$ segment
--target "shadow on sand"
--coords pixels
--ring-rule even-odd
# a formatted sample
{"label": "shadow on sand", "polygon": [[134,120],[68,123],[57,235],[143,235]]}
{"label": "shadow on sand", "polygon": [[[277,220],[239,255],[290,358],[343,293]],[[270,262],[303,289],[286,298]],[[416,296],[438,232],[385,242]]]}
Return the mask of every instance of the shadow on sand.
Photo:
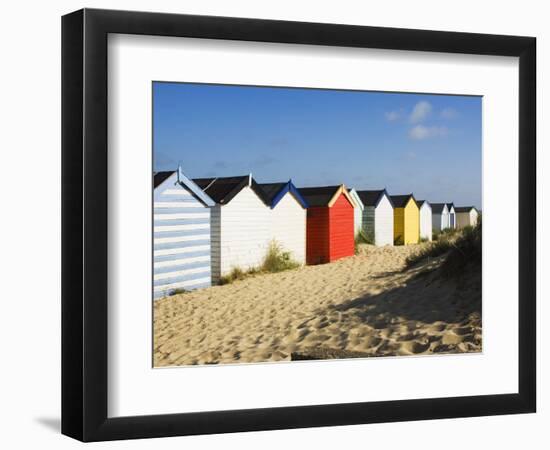
{"label": "shadow on sand", "polygon": [[[472,267],[458,278],[443,279],[438,269],[419,267],[404,275],[399,285],[378,294],[367,294],[339,305],[332,306],[318,314],[329,314],[335,311],[345,314],[350,314],[377,328],[385,327],[397,318],[401,321],[417,321],[429,324],[436,322],[457,323],[465,321],[473,313],[478,313],[481,317],[481,267]],[[394,278],[398,273],[389,272],[375,276],[380,279],[387,278]]]}

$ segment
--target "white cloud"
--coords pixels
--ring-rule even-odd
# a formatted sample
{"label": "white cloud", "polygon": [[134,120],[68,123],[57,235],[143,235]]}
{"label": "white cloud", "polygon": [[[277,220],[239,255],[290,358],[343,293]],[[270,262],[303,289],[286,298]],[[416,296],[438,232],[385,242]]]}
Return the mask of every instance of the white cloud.
{"label": "white cloud", "polygon": [[401,112],[397,111],[389,111],[391,112],[386,112],[385,115],[386,119],[391,122],[398,120],[401,116]]}
{"label": "white cloud", "polygon": [[458,110],[457,112],[454,108],[448,107],[442,110],[440,115],[441,115],[442,118],[447,119],[453,119],[457,117],[458,115]]}
{"label": "white cloud", "polygon": [[410,123],[418,123],[426,119],[431,112],[432,108],[431,104],[426,101],[419,101],[414,107],[409,117]]}
{"label": "white cloud", "polygon": [[409,130],[409,137],[414,140],[422,140],[437,137],[443,137],[447,135],[447,128],[445,127],[432,126],[430,127],[422,125],[417,125]]}

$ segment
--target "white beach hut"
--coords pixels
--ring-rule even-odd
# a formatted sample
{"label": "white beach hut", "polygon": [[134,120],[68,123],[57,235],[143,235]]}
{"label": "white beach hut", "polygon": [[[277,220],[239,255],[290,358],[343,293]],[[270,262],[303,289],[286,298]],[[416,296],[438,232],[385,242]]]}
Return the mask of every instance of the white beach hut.
{"label": "white beach hut", "polygon": [[374,240],[374,244],[378,246],[393,245],[394,241],[394,206],[391,198],[385,189],[381,190],[368,190],[356,191],[363,205],[362,228],[366,235]]}
{"label": "white beach hut", "polygon": [[440,232],[449,227],[449,210],[446,203],[431,203],[432,213],[432,232]]}
{"label": "white beach hut", "polygon": [[430,242],[432,239],[432,208],[430,204],[427,200],[416,200],[420,211],[420,239],[428,239]]}
{"label": "white beach hut", "polygon": [[467,226],[471,226],[473,227],[477,225],[479,216],[479,212],[476,208],[472,206],[466,207],[455,207],[456,215],[456,220],[457,228],[463,228]]}
{"label": "white beach hut", "polygon": [[221,277],[228,274],[236,267],[244,270],[261,265],[265,257],[271,238],[271,212],[263,197],[261,189],[250,174],[244,176],[194,179],[193,181],[216,203],[211,212],[211,263],[213,283],[218,283]]}
{"label": "white beach hut", "polygon": [[355,188],[348,191],[353,201],[354,205],[354,232],[356,236],[362,229],[363,223],[363,214],[364,206]]}
{"label": "white beach hut", "polygon": [[211,198],[207,195],[179,169],[175,171],[158,172],[154,174],[154,236],[153,243],[154,261],[153,288],[154,298],[160,298],[171,294],[177,290],[191,290],[211,286],[211,280],[210,255],[211,251],[210,240],[210,208],[215,205]]}
{"label": "white beach hut", "polygon": [[454,205],[454,203],[447,203],[447,207],[449,211],[449,228],[453,228],[452,229],[456,228],[456,213]]}
{"label": "white beach hut", "polygon": [[285,251],[290,252],[293,260],[302,264],[306,264],[306,229],[307,203],[292,182],[290,180],[285,183],[271,183],[259,184],[264,196],[264,200],[271,207],[270,227],[271,225],[271,239]]}

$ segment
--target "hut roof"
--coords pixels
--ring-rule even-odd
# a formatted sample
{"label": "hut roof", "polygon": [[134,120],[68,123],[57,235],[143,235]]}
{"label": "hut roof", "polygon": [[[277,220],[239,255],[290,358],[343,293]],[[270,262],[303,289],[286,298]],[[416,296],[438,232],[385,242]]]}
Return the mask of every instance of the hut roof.
{"label": "hut roof", "polygon": [[307,202],[310,207],[323,206],[329,206],[330,202],[338,191],[342,186],[340,184],[335,186],[311,187],[303,188],[299,188],[298,191]]}
{"label": "hut roof", "polygon": [[357,193],[362,202],[366,206],[372,206],[376,207],[385,194],[389,199],[393,207],[393,201],[391,197],[387,193],[385,189],[381,190],[369,190],[357,191]]}
{"label": "hut roof", "polygon": [[431,205],[433,213],[440,214],[444,211],[443,210],[447,204],[443,203],[432,203]]}
{"label": "hut roof", "polygon": [[178,167],[177,171],[161,171],[154,173],[154,187],[155,189],[177,172],[177,182],[181,184],[186,186],[191,193],[198,199],[208,206],[214,206],[214,202],[211,197],[204,192],[198,185],[188,178],[185,175],[180,167]]}
{"label": "hut roof", "polygon": [[392,194],[391,199],[394,205],[394,207],[401,208],[405,207],[411,198],[415,201],[413,194],[407,194],[405,195],[393,195]]}
{"label": "hut roof", "polygon": [[420,209],[424,204],[425,203],[429,206],[431,206],[431,204],[426,200],[416,200],[417,205]]}
{"label": "hut roof", "polygon": [[194,182],[218,204],[227,204],[244,188],[249,185],[252,189],[264,203],[266,203],[263,191],[256,182],[250,175],[242,175],[244,176],[201,178],[193,179]]}
{"label": "hut roof", "polygon": [[264,198],[271,204],[276,195],[288,184],[280,181],[280,183],[260,183],[258,184],[262,190],[264,195]]}
{"label": "hut roof", "polygon": [[276,206],[278,202],[282,199],[287,192],[290,192],[302,206],[302,207],[307,208],[308,204],[298,190],[294,185],[290,179],[288,182],[270,183],[262,183],[258,185],[263,193],[264,201],[272,207],[272,208]]}
{"label": "hut roof", "polygon": [[475,210],[477,212],[479,211],[473,206],[467,206],[465,207],[455,207],[455,212],[459,213],[467,213],[471,211],[471,210]]}
{"label": "hut roof", "polygon": [[174,171],[160,171],[154,173],[154,188],[157,188],[163,182],[173,174],[176,172]]}

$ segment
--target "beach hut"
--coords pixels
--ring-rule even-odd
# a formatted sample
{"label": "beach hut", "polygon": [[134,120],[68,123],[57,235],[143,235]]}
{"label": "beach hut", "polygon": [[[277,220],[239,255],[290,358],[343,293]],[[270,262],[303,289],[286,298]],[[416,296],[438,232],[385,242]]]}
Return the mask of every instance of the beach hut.
{"label": "beach hut", "polygon": [[456,228],[456,213],[454,205],[454,203],[447,203],[447,207],[449,211],[449,228],[453,228],[452,229]]}
{"label": "beach hut", "polygon": [[394,243],[401,245],[414,244],[418,243],[419,237],[419,209],[413,194],[408,194],[406,195],[392,195],[391,197],[394,207]]}
{"label": "beach hut", "polygon": [[154,226],[153,251],[154,255],[153,272],[153,286],[154,298],[166,296],[177,290],[191,290],[211,286],[211,277],[210,212],[215,203],[196,184],[185,176],[180,168],[176,171],[166,171],[154,173]]}
{"label": "beach hut", "polygon": [[420,232],[420,238],[430,241],[432,240],[432,208],[430,204],[427,200],[417,200],[417,204],[419,208]]}
{"label": "beach hut", "polygon": [[317,264],[331,262],[341,258],[354,255],[354,206],[353,201],[344,185],[334,186],[299,188],[299,192],[308,204],[307,214],[306,259],[307,264]]}
{"label": "beach hut", "polygon": [[440,232],[449,227],[449,211],[447,205],[444,203],[431,203],[432,211],[432,232]]}
{"label": "beach hut", "polygon": [[276,183],[263,183],[259,185],[264,195],[264,199],[271,209],[270,225],[271,229],[270,234],[273,241],[280,245],[283,250],[290,252],[293,260],[302,264],[306,263],[306,229],[307,203],[293,183],[289,180],[288,182]]}
{"label": "beach hut", "polygon": [[473,206],[468,206],[466,207],[455,207],[457,228],[463,228],[467,226],[471,226],[473,227],[477,225],[479,214],[478,210]]}
{"label": "beach hut", "polygon": [[262,191],[251,175],[230,177],[202,178],[193,180],[216,204],[211,211],[211,258],[212,278],[214,283],[219,283],[221,277],[230,273],[233,269],[238,268],[244,270],[260,266],[263,262],[270,242],[270,208],[265,202]]}
{"label": "beach hut", "polygon": [[368,190],[358,191],[357,193],[364,206],[362,217],[362,228],[366,235],[373,240],[374,244],[378,246],[389,245],[393,245],[394,239],[394,206],[392,201],[385,189],[381,190]]}
{"label": "beach hut", "polygon": [[356,190],[352,189],[348,191],[353,201],[354,205],[354,235],[356,236],[363,228],[363,214],[364,206]]}

